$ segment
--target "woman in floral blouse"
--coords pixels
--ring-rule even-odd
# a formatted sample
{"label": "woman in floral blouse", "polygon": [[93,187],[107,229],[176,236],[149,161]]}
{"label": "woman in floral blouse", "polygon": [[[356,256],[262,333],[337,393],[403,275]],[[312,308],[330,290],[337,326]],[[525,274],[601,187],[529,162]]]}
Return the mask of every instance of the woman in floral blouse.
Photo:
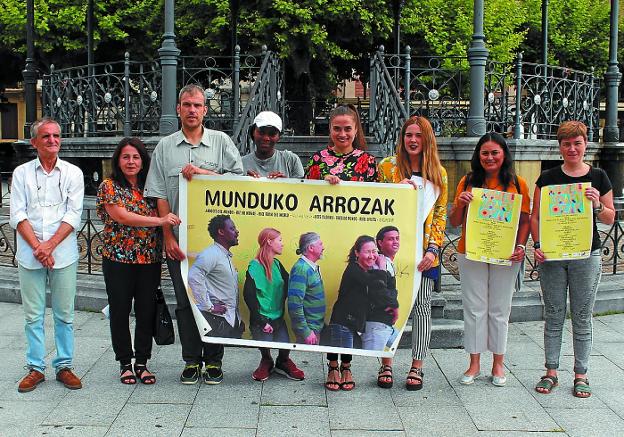
{"label": "woman in floral blouse", "polygon": [[[425,221],[423,243],[424,256],[416,268],[422,273],[421,286],[414,304],[412,336],[412,364],[407,377],[406,386],[407,390],[420,390],[423,385],[423,361],[427,354],[431,335],[431,295],[435,281],[439,279],[440,248],[443,243],[447,217],[448,185],[447,174],[439,159],[437,145],[431,124],[425,117],[413,116],[406,121],[401,130],[396,149],[396,155],[383,159],[379,165],[379,181],[389,183],[410,183],[416,186],[412,176],[421,177],[426,184],[431,183],[437,196],[436,200]],[[391,358],[383,358],[381,367],[378,374],[378,385],[383,388],[391,388],[393,383]]]}
{"label": "woman in floral blouse", "polygon": [[[138,378],[143,384],[155,384],[156,377],[147,369],[146,364],[151,355],[153,327],[155,308],[155,292],[160,282],[162,255],[162,238],[158,228],[164,224],[179,225],[180,219],[171,213],[164,217],[159,217],[154,202],[143,197],[143,188],[149,167],[150,159],[144,144],[137,138],[123,138],[117,147],[111,159],[111,176],[103,181],[98,190],[96,210],[104,225],[102,233],[102,266],[110,308],[110,325],[113,349],[120,364],[120,381],[125,384],[135,384]],[[133,298],[136,321],[133,352],[129,327],[129,317]],[[134,368],[131,360],[135,357]]]}
{"label": "woman in floral blouse", "polygon": [[[341,181],[377,182],[377,171],[375,158],[366,152],[366,142],[358,113],[354,105],[340,105],[332,110],[329,117],[330,139],[327,148],[314,154],[307,164],[305,175],[307,179],[325,180],[334,186]],[[351,363],[352,355],[342,353],[340,369],[338,365],[338,355],[334,353],[327,354],[328,362],[328,376],[325,384],[326,388],[333,391],[341,389],[348,391],[355,387],[351,371]]]}

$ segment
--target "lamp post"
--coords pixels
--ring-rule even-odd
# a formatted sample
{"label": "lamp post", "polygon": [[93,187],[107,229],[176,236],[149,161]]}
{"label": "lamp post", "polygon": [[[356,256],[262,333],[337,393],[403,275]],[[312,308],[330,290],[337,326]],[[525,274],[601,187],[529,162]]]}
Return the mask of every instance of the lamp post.
{"label": "lamp post", "polygon": [[486,132],[486,123],[484,114],[485,80],[485,68],[489,52],[485,46],[484,39],[483,23],[484,19],[484,0],[474,0],[474,18],[473,23],[474,31],[470,47],[467,55],[470,66],[470,108],[467,120],[467,136],[472,137],[479,137]]}
{"label": "lamp post", "polygon": [[164,136],[175,132],[178,128],[178,124],[176,110],[176,103],[177,63],[180,52],[175,43],[174,24],[174,0],[165,0],[164,14],[165,16],[165,27],[162,44],[158,51],[160,58],[162,77],[161,116],[159,126],[159,133]]}
{"label": "lamp post", "polygon": [[607,90],[606,97],[606,105],[605,124],[603,142],[619,142],[619,131],[617,123],[618,113],[618,90],[622,75],[619,70],[618,65],[617,53],[618,47],[618,24],[619,4],[619,0],[611,0],[610,23],[609,58],[608,67],[605,76],[605,81]]}
{"label": "lamp post", "polygon": [[542,0],[542,17],[541,15],[542,21],[542,63],[547,66],[548,62],[548,6],[549,0]]}
{"label": "lamp post", "polygon": [[237,33],[237,27],[239,14],[240,4],[240,0],[229,0],[230,9],[231,17],[231,49],[232,59],[235,55],[235,49],[238,44]]}
{"label": "lamp post", "polygon": [[38,76],[35,65],[34,54],[34,0],[27,0],[26,15],[27,13],[26,28],[27,54],[25,68],[22,72],[24,80],[24,88],[26,111],[26,121],[24,127],[24,138],[30,138],[30,127],[35,121],[37,117],[36,88],[37,76]]}

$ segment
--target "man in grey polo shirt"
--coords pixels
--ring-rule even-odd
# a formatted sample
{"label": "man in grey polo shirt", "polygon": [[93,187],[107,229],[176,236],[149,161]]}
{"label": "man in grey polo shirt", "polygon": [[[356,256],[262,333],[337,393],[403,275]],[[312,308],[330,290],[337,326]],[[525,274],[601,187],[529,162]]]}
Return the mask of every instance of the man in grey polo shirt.
{"label": "man in grey polo shirt", "polygon": [[[178,177],[181,173],[188,181],[196,174],[214,175],[227,174],[243,175],[243,170],[240,155],[230,138],[225,133],[203,128],[203,118],[207,112],[204,89],[197,85],[187,85],[180,90],[177,111],[181,121],[182,129],[160,140],[153,153],[150,167],[145,186],[144,196],[156,198],[158,211],[161,217],[171,212],[179,216]],[[181,275],[180,262],[186,257],[178,244],[178,229],[163,225],[163,232],[168,268],[172,279],[177,301],[176,316],[182,348],[182,355],[186,365],[180,377],[181,382],[185,384],[196,384],[202,372],[203,363],[211,360],[216,346],[202,342],[196,325]]]}
{"label": "man in grey polo shirt", "polygon": [[292,152],[285,150],[276,150],[275,145],[280,139],[282,128],[282,120],[276,113],[269,111],[262,111],[255,117],[254,122],[249,131],[255,146],[255,150],[243,157],[242,160],[244,169],[247,175],[255,177],[282,178],[303,178],[304,172],[301,161],[297,155]]}
{"label": "man in grey polo shirt", "polygon": [[[239,233],[229,215],[217,215],[211,219],[208,225],[208,231],[214,242],[200,253],[189,271],[188,282],[197,303],[198,308],[211,326],[212,330],[209,335],[215,337],[240,338],[245,326],[241,321],[239,309],[238,275],[233,263],[230,248],[237,245]],[[223,345],[215,343],[210,361],[206,361],[206,370],[204,374],[204,381],[208,384],[219,384],[223,378],[221,367],[224,349]]]}

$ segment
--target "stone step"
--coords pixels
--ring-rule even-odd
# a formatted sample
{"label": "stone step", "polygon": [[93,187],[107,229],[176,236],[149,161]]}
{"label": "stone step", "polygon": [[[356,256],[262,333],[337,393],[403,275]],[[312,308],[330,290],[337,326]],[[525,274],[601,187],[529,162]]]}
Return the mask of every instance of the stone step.
{"label": "stone step", "polygon": [[[459,348],[463,346],[463,321],[459,320],[432,318],[432,329],[431,334],[430,349]],[[399,343],[399,349],[411,349],[411,340],[412,324],[409,320]]]}

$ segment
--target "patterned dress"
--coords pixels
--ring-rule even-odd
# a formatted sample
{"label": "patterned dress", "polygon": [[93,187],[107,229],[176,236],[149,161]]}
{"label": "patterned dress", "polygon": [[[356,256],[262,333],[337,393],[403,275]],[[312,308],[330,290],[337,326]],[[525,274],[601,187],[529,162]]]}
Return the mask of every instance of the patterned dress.
{"label": "patterned dress", "polygon": [[105,179],[99,187],[97,195],[96,212],[105,225],[102,234],[103,245],[102,250],[102,256],[116,262],[135,264],[145,264],[160,263],[162,259],[162,244],[161,231],[159,227],[140,227],[124,225],[112,219],[106,211],[105,204],[111,204],[119,206],[139,215],[156,217],[158,214],[153,200],[144,198],[140,190],[123,187],[111,179]]}
{"label": "patterned dress", "polygon": [[306,167],[305,177],[308,179],[323,180],[327,175],[334,175],[344,181],[377,182],[377,170],[375,158],[371,155],[360,149],[354,149],[350,152],[345,154],[338,153],[334,151],[332,146],[328,146],[327,148],[319,152],[315,153],[309,161]]}

